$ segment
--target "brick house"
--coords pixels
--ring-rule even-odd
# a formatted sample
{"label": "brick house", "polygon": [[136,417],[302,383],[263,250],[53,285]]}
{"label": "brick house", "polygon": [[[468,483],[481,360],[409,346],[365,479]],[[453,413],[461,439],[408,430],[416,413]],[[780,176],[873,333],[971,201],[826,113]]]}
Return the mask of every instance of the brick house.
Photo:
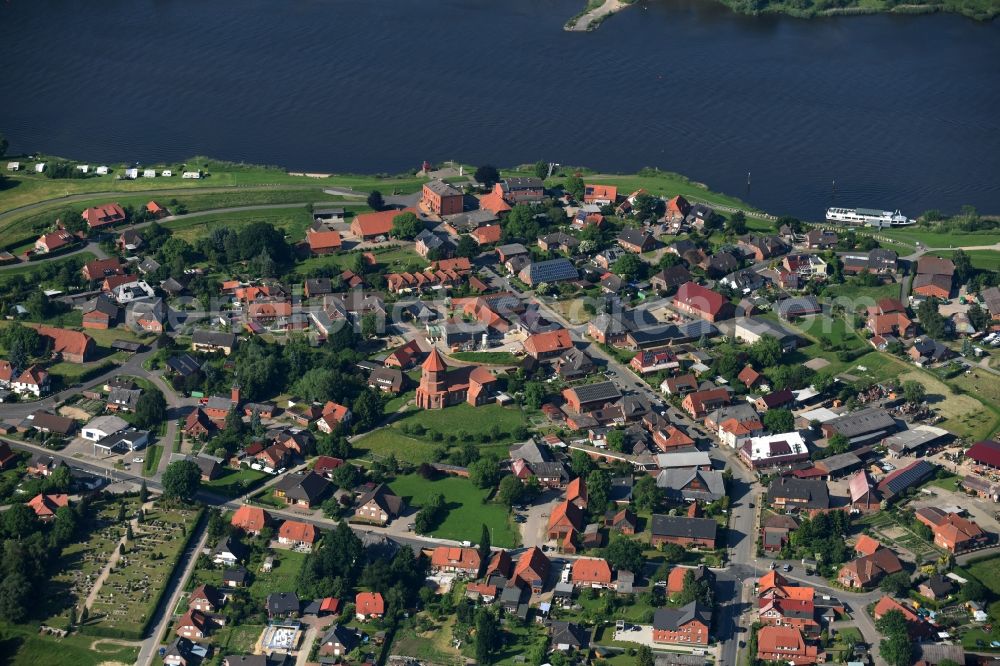
{"label": "brick house", "polygon": [[687,547],[690,546],[714,549],[718,524],[714,519],[682,516],[670,516],[659,514],[653,514],[650,523],[651,535],[650,544],[657,547],[666,543],[671,543]]}
{"label": "brick house", "polygon": [[694,282],[687,282],[679,287],[677,292],[672,301],[674,307],[690,315],[713,322],[733,317],[734,306],[720,294],[704,287]]}
{"label": "brick house", "polygon": [[708,645],[712,618],[712,609],[696,600],[680,608],[660,608],[656,610],[653,620],[653,642],[658,643],[675,643],[691,645]]}
{"label": "brick house", "polygon": [[606,560],[599,558],[580,558],[573,561],[571,573],[572,583],[576,586],[599,588],[608,588],[612,586],[612,569]]}
{"label": "brick house", "polygon": [[464,197],[461,191],[451,185],[440,180],[433,180],[424,184],[422,189],[421,206],[429,212],[441,216],[458,214],[463,212],[463,203]]}

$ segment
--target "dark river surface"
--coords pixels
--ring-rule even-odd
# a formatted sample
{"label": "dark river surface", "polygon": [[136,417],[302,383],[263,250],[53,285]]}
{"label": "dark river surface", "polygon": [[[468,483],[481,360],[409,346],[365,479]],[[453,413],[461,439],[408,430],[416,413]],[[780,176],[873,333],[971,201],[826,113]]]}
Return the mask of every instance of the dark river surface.
{"label": "dark river surface", "polygon": [[979,23],[957,16],[874,16],[813,20],[740,17],[707,0],[655,0],[612,17],[595,33],[565,33],[560,26],[583,5],[583,0],[39,0],[0,0],[0,128],[16,151],[42,151],[95,162],[172,161],[200,154],[315,171],[396,172],[447,159],[510,165],[541,159],[623,173],[650,166],[676,171],[772,211],[816,219],[829,204],[897,208],[912,216],[932,207],[952,211],[967,203],[1000,214],[1000,22]]}

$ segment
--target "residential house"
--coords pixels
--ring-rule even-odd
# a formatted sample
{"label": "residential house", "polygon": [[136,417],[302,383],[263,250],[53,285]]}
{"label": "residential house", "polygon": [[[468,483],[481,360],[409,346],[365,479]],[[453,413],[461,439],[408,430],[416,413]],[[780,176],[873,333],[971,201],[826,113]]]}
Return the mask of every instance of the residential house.
{"label": "residential house", "polygon": [[259,535],[262,530],[271,522],[271,517],[264,509],[245,504],[239,507],[234,513],[231,519],[231,525],[251,535]]}
{"label": "residential house", "polygon": [[674,307],[688,314],[713,322],[731,317],[733,313],[733,306],[720,294],[693,282],[687,282],[679,287],[677,292],[672,301]]}
{"label": "residential house", "polygon": [[265,602],[265,606],[269,619],[285,619],[298,617],[300,615],[301,603],[296,593],[292,592],[277,592],[267,595]]}
{"label": "residential house", "polygon": [[461,547],[439,546],[432,551],[431,562],[432,571],[438,572],[455,573],[473,579],[478,578],[484,564],[479,549],[468,547]]}
{"label": "residential house", "polygon": [[384,525],[400,515],[405,506],[403,500],[397,496],[384,484],[379,484],[360,498],[354,512],[354,520]]}
{"label": "residential house", "polygon": [[319,531],[313,524],[292,520],[285,520],[279,528],[278,537],[278,542],[282,544],[291,546],[296,549],[301,550],[312,550],[319,536]]}
{"label": "residential house", "polygon": [[355,604],[355,610],[357,619],[361,621],[366,621],[380,618],[384,615],[385,607],[383,596],[378,592],[360,592],[356,595]]}
{"label": "residential house", "polygon": [[707,645],[710,640],[710,631],[712,620],[712,609],[698,601],[694,601],[680,608],[659,608],[654,612],[652,637],[654,643],[698,645]]}
{"label": "residential house", "polygon": [[665,543],[672,543],[687,547],[696,547],[714,549],[718,524],[714,519],[682,516],[670,516],[659,514],[654,514],[650,522],[651,536],[650,543],[657,547]]}
{"label": "residential house", "polygon": [[759,629],[757,636],[757,659],[766,662],[775,662],[800,666],[805,666],[818,663],[819,659],[817,646],[806,643],[804,636],[798,628],[791,626],[764,626]]}
{"label": "residential house", "polygon": [[983,530],[973,521],[967,519],[954,512],[948,512],[933,506],[917,509],[915,516],[917,520],[929,527],[933,533],[935,545],[952,553],[956,553],[976,548],[985,545],[991,541],[991,536]]}

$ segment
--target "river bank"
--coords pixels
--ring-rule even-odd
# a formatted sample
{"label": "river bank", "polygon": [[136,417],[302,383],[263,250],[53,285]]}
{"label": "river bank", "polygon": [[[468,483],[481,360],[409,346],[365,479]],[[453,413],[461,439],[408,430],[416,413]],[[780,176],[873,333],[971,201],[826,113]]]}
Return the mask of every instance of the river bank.
{"label": "river bank", "polygon": [[[771,14],[787,15],[796,18],[828,18],[840,16],[858,16],[876,14],[915,15],[943,12],[958,14],[977,21],[989,21],[1000,15],[1000,0],[947,0],[894,4],[893,0],[841,0],[840,5],[836,0],[732,0],[717,0],[737,14],[752,16],[761,16]],[[608,17],[636,4],[638,0],[589,0],[587,6],[579,13],[568,20],[564,26],[564,30],[574,32],[585,32],[595,30]]]}

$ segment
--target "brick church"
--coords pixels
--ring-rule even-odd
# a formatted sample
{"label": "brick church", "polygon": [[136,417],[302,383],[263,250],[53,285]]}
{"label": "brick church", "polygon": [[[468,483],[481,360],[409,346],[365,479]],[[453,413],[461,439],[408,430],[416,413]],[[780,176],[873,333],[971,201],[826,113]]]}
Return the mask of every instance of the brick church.
{"label": "brick church", "polygon": [[437,349],[433,348],[422,366],[421,380],[416,393],[417,406],[424,409],[440,409],[465,402],[474,406],[485,404],[491,400],[495,392],[496,378],[490,371],[481,366],[463,366],[449,370]]}

